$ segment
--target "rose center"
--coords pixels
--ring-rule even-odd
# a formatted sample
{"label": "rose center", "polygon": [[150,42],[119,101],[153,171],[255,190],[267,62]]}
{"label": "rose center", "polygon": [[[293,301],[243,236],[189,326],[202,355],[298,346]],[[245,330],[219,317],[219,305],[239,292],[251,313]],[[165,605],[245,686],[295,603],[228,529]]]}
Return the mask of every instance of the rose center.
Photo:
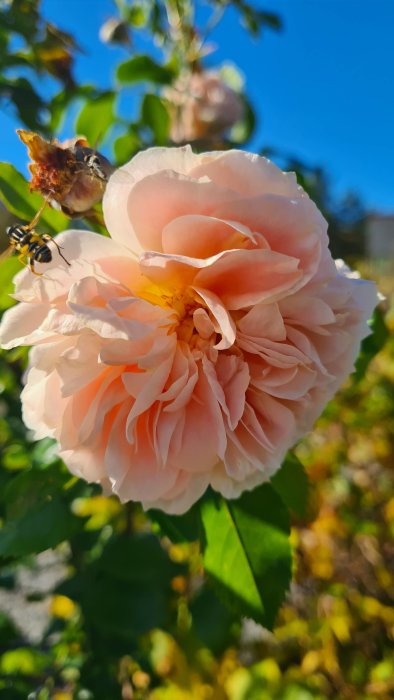
{"label": "rose center", "polygon": [[194,294],[191,290],[187,289],[174,294],[168,299],[168,304],[177,313],[177,324],[175,328],[178,338],[190,344],[192,341],[194,335],[197,335],[197,330],[195,326],[193,315],[196,310],[203,307],[203,301],[197,301]]}
{"label": "rose center", "polygon": [[211,345],[216,338],[215,323],[212,319],[205,303],[202,298],[189,288],[185,288],[176,290],[167,288],[162,288],[155,285],[150,285],[139,291],[139,296],[149,302],[172,311],[174,316],[174,322],[170,327],[170,332],[176,333],[179,340],[186,342],[193,347],[197,344],[200,348],[206,344]]}

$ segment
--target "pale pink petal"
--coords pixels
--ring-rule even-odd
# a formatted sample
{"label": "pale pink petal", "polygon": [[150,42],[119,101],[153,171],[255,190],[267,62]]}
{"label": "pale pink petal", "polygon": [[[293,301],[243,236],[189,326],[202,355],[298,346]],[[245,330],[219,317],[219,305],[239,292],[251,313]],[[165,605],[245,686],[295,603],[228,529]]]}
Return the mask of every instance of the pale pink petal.
{"label": "pale pink petal", "polygon": [[128,414],[126,425],[126,435],[131,444],[135,439],[134,430],[138,417],[152,406],[162,392],[169,375],[173,361],[173,353],[175,349],[174,346],[169,353],[167,358],[161,362],[155,370],[142,373],[125,372],[122,376],[122,380],[127,391],[135,400]]}
{"label": "pale pink petal", "polygon": [[100,384],[95,392],[91,397],[87,410],[80,425],[78,432],[79,440],[81,444],[95,444],[97,439],[100,440],[104,424],[105,418],[115,406],[120,406],[128,397],[121,378],[116,370],[104,372]]}
{"label": "pale pink petal", "polygon": [[169,460],[178,464],[184,469],[191,472],[202,472],[208,470],[223,456],[226,444],[226,438],[223,420],[219,405],[211,389],[204,372],[200,371],[193,396],[185,408],[185,418],[179,448],[175,451],[170,449]]}
{"label": "pale pink petal", "polygon": [[190,474],[184,471],[179,471],[177,480],[173,487],[166,492],[164,496],[155,500],[151,500],[145,499],[142,504],[145,510],[152,508],[158,508],[170,514],[179,515],[185,513],[205,492],[209,484],[209,474]]}
{"label": "pale pink petal", "polygon": [[224,391],[229,421],[229,426],[231,430],[235,429],[244,412],[246,392],[250,379],[249,369],[247,363],[239,357],[235,355],[220,355],[216,364],[216,371],[218,379]]}
{"label": "pale pink petal", "polygon": [[206,260],[177,255],[168,255],[163,253],[147,252],[141,256],[140,263],[141,270],[145,276],[157,285],[161,285],[174,293],[177,288],[183,291],[185,287],[191,285],[198,270],[211,264],[218,256]]}
{"label": "pale pink petal", "polygon": [[194,311],[193,315],[193,319],[194,325],[196,329],[200,336],[204,339],[209,339],[215,331],[214,325],[212,321],[204,308],[199,308]]}
{"label": "pale pink petal", "polygon": [[97,483],[106,476],[106,472],[103,458],[100,452],[91,450],[91,449],[82,447],[78,449],[60,450],[59,452],[59,456],[64,462],[70,471],[77,476],[84,479],[89,482],[95,482]]}
{"label": "pale pink petal", "polygon": [[237,481],[230,477],[225,468],[225,464],[219,463],[213,471],[210,484],[214,490],[222,494],[225,499],[238,499],[244,491],[248,491],[265,482],[268,481],[268,477],[261,472],[251,469],[250,465],[245,458],[234,450],[232,461],[239,459],[240,466],[239,473],[243,475],[241,479]]}
{"label": "pale pink petal", "polygon": [[58,376],[55,372],[48,373],[43,370],[39,370],[32,366],[27,375],[27,382],[22,392],[21,396],[23,409],[22,414],[23,420],[26,426],[33,431],[35,439],[41,439],[45,437],[52,437],[56,438],[63,419],[64,410],[68,400],[60,397],[60,380]]}
{"label": "pale pink petal", "polygon": [[63,351],[59,342],[56,343],[57,355],[56,369],[61,381],[61,395],[64,397],[71,396],[85,386],[94,380],[102,374],[103,368],[98,360],[102,344],[100,337],[92,333],[90,334],[83,334],[74,339],[66,339],[67,343]]}
{"label": "pale pink petal", "polygon": [[[250,338],[265,338],[276,341],[282,341],[286,339],[286,330],[282,315],[278,304],[268,304],[260,303],[251,308],[238,322],[238,327],[242,333]],[[285,297],[288,298],[295,298],[293,297]]]}
{"label": "pale pink petal", "polygon": [[133,180],[138,181],[149,175],[154,174],[163,170],[172,170],[186,176],[201,160],[201,155],[195,154],[189,144],[175,148],[153,147],[138,153],[133,158],[114,173],[110,179],[109,184],[114,185],[122,180],[123,173],[127,173]]}
{"label": "pale pink petal", "polygon": [[235,199],[231,202],[224,205],[220,205],[212,211],[212,216],[238,221],[252,230],[261,232],[272,250],[300,260],[300,267],[305,273],[305,283],[317,271],[321,257],[322,246],[328,246],[327,229],[327,224],[313,203],[306,197],[299,199],[290,199],[277,195],[266,195],[258,197],[241,199]]}
{"label": "pale pink petal", "polygon": [[219,297],[227,309],[235,310],[248,307],[263,301],[273,302],[296,290],[302,279],[302,274],[298,267],[298,263],[296,259],[270,251],[260,250],[244,250],[223,252],[212,264],[197,272],[194,279],[194,285],[199,287],[208,289]]}
{"label": "pale pink petal", "polygon": [[158,463],[156,455],[149,437],[150,430],[149,423],[149,414],[139,417],[136,427],[136,439],[134,445],[130,445],[126,438],[126,425],[128,414],[128,406],[127,401],[123,406],[113,424],[106,448],[105,457],[105,467],[111,481],[113,491],[118,495],[121,501],[150,499],[154,501],[164,495],[175,483],[177,476],[177,471],[169,468],[164,468]]}
{"label": "pale pink petal", "polygon": [[163,413],[172,413],[177,412],[184,407],[191,398],[193,391],[198,379],[198,369],[189,347],[185,342],[178,342],[172,365],[164,391],[159,395],[158,399],[164,404]]}
{"label": "pale pink petal", "polygon": [[0,332],[0,342],[2,347],[7,349],[22,345],[32,344],[37,341],[47,339],[48,334],[40,330],[41,325],[47,316],[48,310],[48,306],[43,303],[39,303],[32,305],[25,303],[21,303],[9,309],[3,314]]}
{"label": "pale pink petal", "polygon": [[118,241],[136,254],[140,254],[144,250],[131,221],[129,209],[129,196],[134,185],[147,177],[166,170],[177,172],[183,175],[187,174],[194,164],[198,163],[199,158],[191,150],[190,145],[176,149],[152,148],[146,151],[141,151],[130,161],[112,175],[107,185],[103,201],[103,210],[106,226],[113,239]]}
{"label": "pale pink petal", "polygon": [[[109,226],[113,238],[126,246],[133,231],[133,250],[135,250],[134,240],[136,236],[140,245],[146,250],[162,251],[162,233],[167,224],[176,218],[184,215],[193,214],[210,215],[212,211],[218,204],[228,202],[237,197],[235,192],[223,189],[208,181],[202,181],[194,180],[175,172],[163,170],[154,175],[145,177],[134,185],[127,194],[127,213],[130,223],[127,229],[123,224],[121,231],[115,230]],[[154,206],[147,206],[147,202],[154,202]],[[137,252],[141,253],[141,247]]]}
{"label": "pale pink petal", "polygon": [[162,236],[163,252],[197,258],[207,258],[213,256],[222,251],[244,247],[246,242],[254,242],[253,234],[248,228],[236,222],[227,221],[213,217],[195,214],[180,216],[174,219],[163,229]]}
{"label": "pale pink petal", "polygon": [[288,450],[293,441],[296,428],[295,419],[292,410],[280,401],[266,394],[249,389],[248,392],[248,402],[254,410],[269,441],[279,449],[283,449]]}
{"label": "pale pink petal", "polygon": [[335,321],[335,316],[332,309],[327,303],[320,298],[313,297],[310,293],[305,292],[293,297],[287,297],[279,302],[280,312],[285,319],[303,325],[307,324],[308,328],[312,326],[316,327],[334,323]]}
{"label": "pale pink petal", "polygon": [[259,377],[252,377],[251,384],[255,387],[264,392],[274,397],[293,401],[302,399],[316,383],[317,371],[308,366],[300,366],[290,369],[282,369],[274,367],[268,369],[267,373]]}
{"label": "pale pink petal", "polygon": [[249,372],[247,364],[237,356],[233,355],[220,355],[215,365],[203,356],[203,368],[213,393],[223,412],[227,419],[229,429],[234,431],[245,410],[245,397],[247,388],[249,384]]}
{"label": "pale pink petal", "polygon": [[207,154],[200,154],[202,163],[193,168],[189,173],[192,178],[207,176],[216,184],[222,187],[232,189],[242,195],[251,197],[267,193],[283,195],[287,197],[306,197],[304,191],[298,186],[295,173],[286,173],[281,170],[273,163],[264,157],[238,150],[228,150],[230,151]]}
{"label": "pale pink petal", "polygon": [[235,324],[231,316],[226,309],[219,298],[213,293],[205,289],[194,286],[193,289],[203,300],[211,314],[214,320],[214,328],[216,332],[220,334],[222,338],[214,347],[218,350],[223,350],[228,349],[234,344],[236,337],[236,329]]}

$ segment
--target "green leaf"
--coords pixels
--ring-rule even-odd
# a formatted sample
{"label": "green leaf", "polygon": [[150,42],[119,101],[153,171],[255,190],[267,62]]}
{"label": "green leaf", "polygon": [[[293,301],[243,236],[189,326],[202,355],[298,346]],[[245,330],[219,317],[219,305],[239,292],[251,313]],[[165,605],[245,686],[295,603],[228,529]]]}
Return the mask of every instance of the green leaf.
{"label": "green leaf", "polygon": [[270,28],[277,31],[281,30],[283,28],[283,24],[281,18],[277,14],[264,11],[257,11],[258,19],[261,25],[265,25]]}
{"label": "green leaf", "polygon": [[54,546],[69,538],[84,526],[84,520],[73,515],[70,509],[71,492],[63,488],[70,480],[70,475],[60,470],[58,464],[46,469],[37,470],[29,469],[16,476],[6,487],[1,496],[1,500],[6,506],[6,518],[3,526],[0,530],[0,557],[17,557],[39,552]]}
{"label": "green leaf", "polygon": [[0,643],[2,647],[11,647],[14,641],[19,635],[17,630],[14,625],[13,621],[2,611],[0,611]]}
{"label": "green leaf", "polygon": [[[110,643],[119,638],[134,640],[156,627],[164,626],[167,622],[168,612],[168,604],[166,591],[160,586],[144,585],[117,580],[108,575],[103,576],[89,569],[84,575],[79,578],[80,588],[75,599],[81,605],[85,619],[94,632],[98,630],[101,635],[107,636]],[[59,590],[73,598],[73,594],[68,592],[67,581]]]}
{"label": "green leaf", "polygon": [[155,536],[148,533],[137,533],[132,537],[125,535],[112,537],[107,543],[101,556],[97,563],[97,569],[119,580],[134,583],[158,585],[160,587],[169,587],[170,578],[180,573],[180,568],[171,561]]}
{"label": "green leaf", "polygon": [[359,356],[355,364],[355,371],[353,375],[354,382],[357,382],[361,380],[374,356],[382,349],[390,335],[389,331],[385,323],[384,314],[381,308],[377,307],[374,311],[372,318],[369,324],[373,333],[365,338],[362,342]]}
{"label": "green leaf", "polygon": [[14,519],[21,517],[32,508],[35,506],[42,506],[62,489],[65,484],[70,480],[70,475],[57,464],[44,469],[27,469],[13,478],[1,495],[0,501],[6,505],[7,518]]}
{"label": "green leaf", "polygon": [[116,139],[114,143],[114,150],[117,164],[122,165],[128,161],[141,147],[141,142],[138,134],[133,131],[129,131]]}
{"label": "green leaf", "polygon": [[58,93],[53,97],[48,106],[50,113],[50,127],[51,133],[56,132],[60,127],[67,112],[67,109],[74,100],[82,98],[90,98],[94,92],[94,88],[88,85],[84,86],[78,86],[72,89],[68,88]]}
{"label": "green leaf", "polygon": [[48,663],[48,656],[42,652],[29,647],[20,647],[17,649],[7,651],[1,656],[0,667],[1,673],[14,675],[17,674],[28,675],[33,676],[42,673]]}
{"label": "green leaf", "polygon": [[198,540],[200,533],[200,526],[198,514],[199,512],[199,507],[197,503],[183,515],[170,515],[159,510],[151,509],[147,513],[151,521],[157,525],[162,533],[165,534],[173,543],[190,542]]}
{"label": "green leaf", "polygon": [[169,69],[156,63],[153,59],[146,55],[138,55],[120,64],[117,70],[117,77],[120,82],[129,84],[141,81],[148,81],[159,84],[167,84],[172,82],[174,75]]}
{"label": "green leaf", "polygon": [[90,98],[85,104],[78,116],[75,127],[76,132],[86,137],[92,147],[95,147],[98,142],[103,140],[103,138],[114,121],[114,110],[115,94],[112,92],[107,92],[95,98]]}
{"label": "green leaf", "polygon": [[197,591],[197,593],[190,603],[189,607],[193,620],[193,631],[196,635],[204,647],[208,647],[215,655],[221,654],[229,645],[235,636],[234,632],[238,632],[238,626],[236,623],[234,614],[228,607],[223,605],[209,586],[205,585]]}
{"label": "green leaf", "polygon": [[44,108],[45,104],[39,95],[35,91],[29,81],[24,78],[10,79],[0,78],[0,96],[4,98],[8,101],[11,100],[15,106],[19,117],[24,124],[30,129],[35,130],[45,131],[45,126],[43,122],[40,118],[40,114]]}
{"label": "green leaf", "polygon": [[[115,536],[108,542],[101,557],[89,564],[86,569],[60,584],[58,592],[71,598],[80,604],[85,618],[94,631],[99,633],[100,637],[109,637],[111,644],[119,639],[134,640],[155,627],[163,626],[166,622],[169,612],[170,578],[179,571],[179,567],[171,562],[159,543],[155,545],[153,536],[140,534]],[[144,556],[144,545],[147,545]]]}
{"label": "green leaf", "polygon": [[2,462],[5,469],[12,471],[16,471],[27,468],[30,464],[30,455],[26,448],[22,445],[15,442],[4,449],[4,452]]}
{"label": "green leaf", "polygon": [[264,26],[277,31],[282,28],[282,22],[279,16],[273,13],[258,10],[252,5],[242,0],[235,0],[234,4],[236,5],[241,12],[242,20],[247,29],[256,37]]}
{"label": "green leaf", "polygon": [[124,19],[135,27],[140,28],[145,25],[147,20],[147,16],[146,7],[142,6],[134,2],[132,7],[124,7]]}
{"label": "green leaf", "polygon": [[164,145],[168,142],[170,125],[170,118],[164,101],[159,97],[153,94],[146,94],[143,99],[141,115],[143,123],[151,129],[155,138],[157,145]]}
{"label": "green leaf", "polygon": [[[11,164],[2,162],[0,165],[0,199],[4,204],[8,210],[18,218],[28,222],[32,220],[37,212],[43,204],[43,198],[39,195],[35,193],[29,192],[29,184],[22,175]],[[67,228],[68,220],[64,215],[59,212],[52,209],[49,206],[44,209],[40,219],[40,223],[47,233],[53,234],[58,232]]]}
{"label": "green leaf", "polygon": [[216,588],[220,597],[240,614],[248,616],[271,629],[278,610],[283,600],[291,579],[291,549],[289,541],[289,524],[288,513],[280,498],[269,484],[264,484],[252,492],[244,493],[240,499],[226,502],[223,498],[212,495],[202,501],[201,514],[205,534],[204,553],[204,563],[206,571]]}
{"label": "green leaf", "polygon": [[20,262],[15,257],[11,257],[0,262],[0,276],[1,280],[0,293],[0,311],[3,311],[15,304],[16,302],[10,295],[14,290],[13,279],[16,273],[20,271]]}
{"label": "green leaf", "polygon": [[23,516],[15,520],[6,522],[4,526],[0,531],[0,557],[18,557],[37,553],[53,547],[70,538],[81,526],[81,520],[72,515],[67,504],[59,497],[54,497],[40,507],[34,507]]}
{"label": "green leaf", "polygon": [[302,517],[306,515],[308,500],[308,488],[309,482],[303,466],[299,460],[293,453],[289,452],[286,456],[279,471],[271,478],[271,484],[286,506],[298,515]]}
{"label": "green leaf", "polygon": [[230,132],[230,140],[235,143],[246,143],[252,136],[256,126],[256,117],[253,108],[251,104],[244,95],[238,95],[243,102],[244,106],[244,112],[242,120],[241,120],[233,126]]}

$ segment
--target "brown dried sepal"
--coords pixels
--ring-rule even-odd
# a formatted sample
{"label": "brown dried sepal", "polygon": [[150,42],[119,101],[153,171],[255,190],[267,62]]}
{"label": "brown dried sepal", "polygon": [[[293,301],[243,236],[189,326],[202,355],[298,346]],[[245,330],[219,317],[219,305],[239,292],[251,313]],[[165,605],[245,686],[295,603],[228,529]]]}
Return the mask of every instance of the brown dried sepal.
{"label": "brown dried sepal", "polygon": [[[29,169],[32,175],[30,189],[40,192],[51,203],[56,202],[67,215],[79,217],[91,212],[92,207],[102,200],[106,182],[96,177],[81,159],[81,153],[94,153],[85,139],[78,137],[61,144],[56,141],[48,142],[37,133],[20,129],[17,133],[22,141],[28,147],[28,153],[32,161],[29,165]],[[109,164],[104,157],[100,156],[104,165]]]}

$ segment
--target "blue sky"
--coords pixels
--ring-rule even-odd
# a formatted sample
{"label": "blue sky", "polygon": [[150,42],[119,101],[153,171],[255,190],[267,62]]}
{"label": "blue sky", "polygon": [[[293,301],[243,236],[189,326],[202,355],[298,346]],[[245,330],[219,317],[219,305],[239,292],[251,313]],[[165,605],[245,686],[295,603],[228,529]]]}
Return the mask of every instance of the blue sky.
{"label": "blue sky", "polygon": [[[323,166],[329,173],[334,191],[339,194],[350,189],[357,191],[369,209],[394,213],[394,188],[392,170],[394,159],[394,52],[393,48],[394,0],[268,0],[263,3],[255,1],[256,6],[276,12],[282,17],[284,28],[279,34],[267,30],[259,40],[254,40],[239,26],[236,13],[230,9],[211,37],[219,48],[209,59],[209,65],[232,60],[245,75],[247,90],[258,116],[258,129],[251,145],[255,149],[268,146],[296,156],[310,164]],[[72,32],[86,52],[77,57],[76,77],[85,83],[98,81],[102,87],[110,87],[114,66],[127,56],[125,50],[106,47],[97,40],[99,27],[115,10],[111,0],[42,0],[43,14],[63,28]],[[17,125],[11,114],[0,115],[0,159],[10,161],[25,171],[26,154],[13,132]],[[147,50],[142,38],[136,41],[136,50]],[[123,102],[123,111],[127,106],[127,98]],[[134,100],[129,96],[131,110]]]}

